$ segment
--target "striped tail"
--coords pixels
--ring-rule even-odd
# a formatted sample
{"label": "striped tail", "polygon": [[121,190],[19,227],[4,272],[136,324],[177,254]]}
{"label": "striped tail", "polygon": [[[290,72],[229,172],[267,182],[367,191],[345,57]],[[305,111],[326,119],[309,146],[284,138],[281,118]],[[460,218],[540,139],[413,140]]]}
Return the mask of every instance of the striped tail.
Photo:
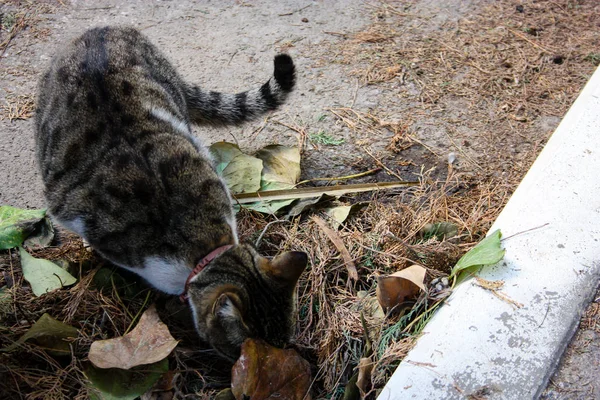
{"label": "striped tail", "polygon": [[293,90],[295,83],[295,66],[290,56],[286,54],[279,54],[274,59],[274,72],[273,77],[259,88],[236,94],[228,94],[212,91],[207,92],[196,86],[187,86],[186,97],[188,108],[192,123],[217,125],[236,124],[251,120],[267,112],[275,109],[283,103],[289,93]]}

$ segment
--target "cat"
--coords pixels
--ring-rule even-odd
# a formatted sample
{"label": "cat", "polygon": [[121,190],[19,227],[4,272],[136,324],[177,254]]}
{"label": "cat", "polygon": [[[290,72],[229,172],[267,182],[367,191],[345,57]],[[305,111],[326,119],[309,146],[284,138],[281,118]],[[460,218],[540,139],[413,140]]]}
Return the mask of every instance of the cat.
{"label": "cat", "polygon": [[[185,82],[166,58],[143,34],[131,27],[103,27],[88,30],[55,56],[39,83],[35,121],[36,155],[44,184],[44,191],[49,213],[57,223],[81,236],[105,259],[140,276],[158,290],[175,295],[185,293],[199,336],[224,357],[234,361],[239,356],[241,343],[249,337],[262,339],[280,348],[290,341],[295,327],[295,286],[307,263],[307,254],[300,252],[282,253],[271,260],[261,257],[250,244],[239,243],[231,197],[225,184],[215,171],[209,152],[191,132],[190,124],[232,125],[249,120],[280,106],[295,86],[295,67],[290,55],[280,54],[274,57],[274,76],[258,88],[236,94],[207,91]],[[201,272],[194,268],[200,263],[206,264]]]}

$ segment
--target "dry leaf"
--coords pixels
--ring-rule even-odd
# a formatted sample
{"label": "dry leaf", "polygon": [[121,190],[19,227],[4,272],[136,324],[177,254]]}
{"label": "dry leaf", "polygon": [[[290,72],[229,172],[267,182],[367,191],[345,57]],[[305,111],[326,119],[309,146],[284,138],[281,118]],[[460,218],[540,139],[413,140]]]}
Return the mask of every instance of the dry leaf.
{"label": "dry leaf", "polygon": [[360,312],[368,319],[371,320],[371,323],[380,324],[385,320],[386,315],[378,300],[374,294],[370,294],[366,291],[357,291],[357,297],[361,300],[354,309],[353,307],[353,311]]}
{"label": "dry leaf", "polygon": [[369,390],[368,389],[371,384],[371,375],[374,367],[374,363],[370,356],[361,358],[357,367],[358,369],[358,376],[356,384],[360,392],[362,398],[366,398],[365,397]]}
{"label": "dry leaf", "polygon": [[257,151],[255,156],[263,161],[262,179],[261,186],[261,190],[287,189],[291,188],[297,183],[301,173],[300,164],[301,157],[299,148],[295,147],[289,147],[281,145],[269,145]]}
{"label": "dry leaf", "polygon": [[387,276],[379,276],[377,279],[378,284],[376,292],[379,302],[384,310],[388,312],[394,309],[406,300],[415,298],[418,294],[420,289],[426,291],[424,282],[426,271],[424,267],[417,265],[416,264]]}
{"label": "dry leaf", "polygon": [[310,400],[309,390],[311,383],[310,364],[298,355],[293,349],[279,349],[271,346],[259,340],[248,339],[243,343],[240,357],[233,367],[232,372],[232,392],[237,400],[247,399],[254,400],[274,399],[299,400]]}
{"label": "dry leaf", "polygon": [[91,346],[88,358],[97,368],[113,368],[128,369],[140,365],[155,363],[167,357],[176,346],[178,342],[172,337],[166,325],[160,321],[154,305],[153,305],[143,313],[138,324],[130,333],[118,338],[96,341]]}
{"label": "dry leaf", "polygon": [[404,187],[415,186],[414,182],[395,181],[393,182],[385,182],[358,184],[338,185],[323,187],[311,187],[282,190],[270,190],[251,193],[239,193],[241,194],[232,193],[237,203],[244,204],[260,201],[267,201],[289,199],[297,199],[317,197],[326,194],[335,197],[339,197],[346,194],[353,193],[359,193],[363,192]]}
{"label": "dry leaf", "polygon": [[358,280],[358,275],[356,267],[352,258],[349,252],[346,248],[342,240],[336,231],[332,230],[326,223],[323,219],[317,216],[312,216],[311,219],[319,226],[332,242],[338,250],[342,256],[345,262],[349,277],[354,280]]}

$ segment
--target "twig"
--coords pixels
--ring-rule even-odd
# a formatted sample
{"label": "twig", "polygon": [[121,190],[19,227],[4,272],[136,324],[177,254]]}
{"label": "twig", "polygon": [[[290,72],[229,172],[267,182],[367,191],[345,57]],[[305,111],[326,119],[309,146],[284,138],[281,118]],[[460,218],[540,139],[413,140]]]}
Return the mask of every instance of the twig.
{"label": "twig", "polygon": [[264,129],[267,125],[270,117],[266,117],[264,120],[262,125],[254,131],[251,135],[251,141],[253,141]]}
{"label": "twig", "polygon": [[269,222],[263,229],[263,230],[255,242],[255,247],[259,248],[258,247],[263,237],[270,226],[277,223],[281,223],[290,222],[287,220],[279,219]]}
{"label": "twig", "polygon": [[461,147],[456,144],[456,143],[447,131],[445,131],[445,132],[447,136],[455,147],[457,148],[460,153],[464,155],[467,160],[469,161],[476,167],[482,171],[485,171],[484,168],[483,168],[477,164],[474,160],[465,153]]}
{"label": "twig", "polygon": [[357,93],[359,88],[359,79],[356,79],[356,85],[352,101],[350,106],[348,107],[351,108],[354,106],[357,97]]}
{"label": "twig", "polygon": [[497,297],[502,300],[510,304],[516,308],[522,308],[524,304],[517,302],[501,292],[497,291],[504,285],[504,281],[490,281],[479,277],[475,277],[475,284],[476,284],[484,289],[489,291]]}
{"label": "twig", "polygon": [[358,279],[358,275],[356,267],[352,258],[350,254],[344,244],[338,233],[327,226],[327,223],[321,218],[317,216],[312,216],[311,218],[322,230],[331,241],[338,250],[342,256],[344,260],[348,273],[349,278],[355,281],[359,280]]}
{"label": "twig", "polygon": [[353,179],[362,177],[370,175],[381,171],[381,168],[376,168],[367,171],[355,174],[345,176],[328,178],[315,178],[302,181],[294,185],[294,187],[304,184],[312,182],[324,181],[329,182],[336,181]]}
{"label": "twig", "polygon": [[528,42],[539,49],[549,54],[551,54],[555,52],[550,50],[542,46],[529,39],[520,33],[509,28],[506,28],[508,31],[524,40]]}
{"label": "twig", "polygon": [[548,225],[549,225],[549,223],[545,223],[545,224],[522,231],[516,233],[501,239],[501,241],[504,241],[519,235],[535,230],[542,228]]}
{"label": "twig", "polygon": [[355,241],[354,243],[358,245],[360,247],[378,254],[386,256],[399,261],[404,261],[409,262],[414,264],[418,264],[418,262],[405,257],[403,257],[392,254],[377,250],[371,247],[367,246]]}
{"label": "twig", "polygon": [[407,135],[410,139],[416,142],[422,146],[427,150],[433,154],[437,157],[441,157],[441,155],[434,151],[432,148],[425,144],[423,142],[411,135]]}
{"label": "twig", "polygon": [[231,56],[227,64],[228,65],[230,65],[231,62],[234,57],[238,52],[238,49],[236,49]]}
{"label": "twig", "polygon": [[348,34],[338,32],[328,31],[323,31],[323,33],[335,36],[344,37],[342,38],[347,38],[348,36]]}
{"label": "twig", "polygon": [[144,301],[144,302],[140,308],[137,313],[133,318],[130,324],[126,330],[124,334],[127,334],[132,328],[135,322],[137,322],[138,318],[143,311],[145,311],[145,307],[149,299],[152,292],[149,289],[148,292]]}
{"label": "twig", "polygon": [[289,12],[280,14],[277,15],[279,16],[288,16],[293,15],[293,14],[301,11],[311,6],[313,4],[310,4],[294,11]]}
{"label": "twig", "polygon": [[365,147],[363,147],[363,150],[382,168],[391,175],[395,176],[397,178],[402,181],[403,179],[396,173],[391,170],[386,166],[378,159]]}

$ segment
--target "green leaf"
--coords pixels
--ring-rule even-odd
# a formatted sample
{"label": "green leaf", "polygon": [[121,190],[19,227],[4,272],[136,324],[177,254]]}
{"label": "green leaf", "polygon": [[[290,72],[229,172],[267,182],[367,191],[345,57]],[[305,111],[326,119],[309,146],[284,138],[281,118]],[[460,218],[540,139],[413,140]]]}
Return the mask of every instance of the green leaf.
{"label": "green leaf", "polygon": [[39,296],[59,288],[76,283],[76,278],[57,265],[47,260],[35,258],[22,248],[20,248],[21,265],[24,278],[30,283],[34,295]]}
{"label": "green leaf", "polygon": [[90,364],[83,372],[89,381],[90,399],[95,400],[133,400],[147,392],[169,368],[168,358],[166,358],[156,363],[138,367],[128,370],[124,370],[115,368],[107,369],[103,369],[97,368]]}
{"label": "green leaf", "polygon": [[222,172],[222,176],[232,193],[241,193],[254,192],[260,190],[261,180],[261,172],[263,168],[263,164],[262,160],[256,158],[245,154],[239,154],[232,159]]}
{"label": "green leaf", "polygon": [[73,327],[56,320],[45,312],[34,325],[16,342],[1,351],[12,351],[27,341],[29,341],[44,349],[49,353],[55,355],[70,355],[70,348],[68,339],[72,339],[78,337],[78,330]]}
{"label": "green leaf", "polygon": [[215,161],[216,165],[216,170],[219,176],[222,172],[233,159],[234,158],[242,153],[238,146],[232,143],[224,142],[218,142],[211,145],[209,149]]}
{"label": "green leaf", "polygon": [[436,223],[431,223],[427,224],[420,230],[419,234],[425,241],[430,239],[434,237],[441,241],[454,237],[458,234],[458,228],[456,224],[449,222],[440,222]]}
{"label": "green leaf", "polygon": [[[258,151],[254,156],[263,161],[263,167],[261,175],[261,182],[260,191],[292,189],[300,176],[300,153],[298,148],[279,145],[270,145]],[[281,209],[291,204],[295,199],[287,199],[285,200],[261,201],[250,204],[245,204],[244,207],[258,212],[268,214],[275,214]]]}
{"label": "green leaf", "polygon": [[263,168],[261,178],[261,190],[291,189],[298,181],[301,172],[300,167],[300,150],[296,147],[291,147],[280,145],[270,145],[258,151],[255,156],[263,161]]}
{"label": "green leaf", "polygon": [[21,245],[26,238],[36,229],[36,225],[45,217],[46,210],[31,210],[21,209],[9,206],[0,206],[0,250],[9,249]]}
{"label": "green leaf", "polygon": [[485,265],[490,265],[495,264],[504,258],[505,250],[501,248],[501,241],[500,243],[501,234],[501,230],[496,230],[481,241],[477,245],[464,255],[462,256],[454,267],[450,276],[451,277],[455,276],[459,272]]}

